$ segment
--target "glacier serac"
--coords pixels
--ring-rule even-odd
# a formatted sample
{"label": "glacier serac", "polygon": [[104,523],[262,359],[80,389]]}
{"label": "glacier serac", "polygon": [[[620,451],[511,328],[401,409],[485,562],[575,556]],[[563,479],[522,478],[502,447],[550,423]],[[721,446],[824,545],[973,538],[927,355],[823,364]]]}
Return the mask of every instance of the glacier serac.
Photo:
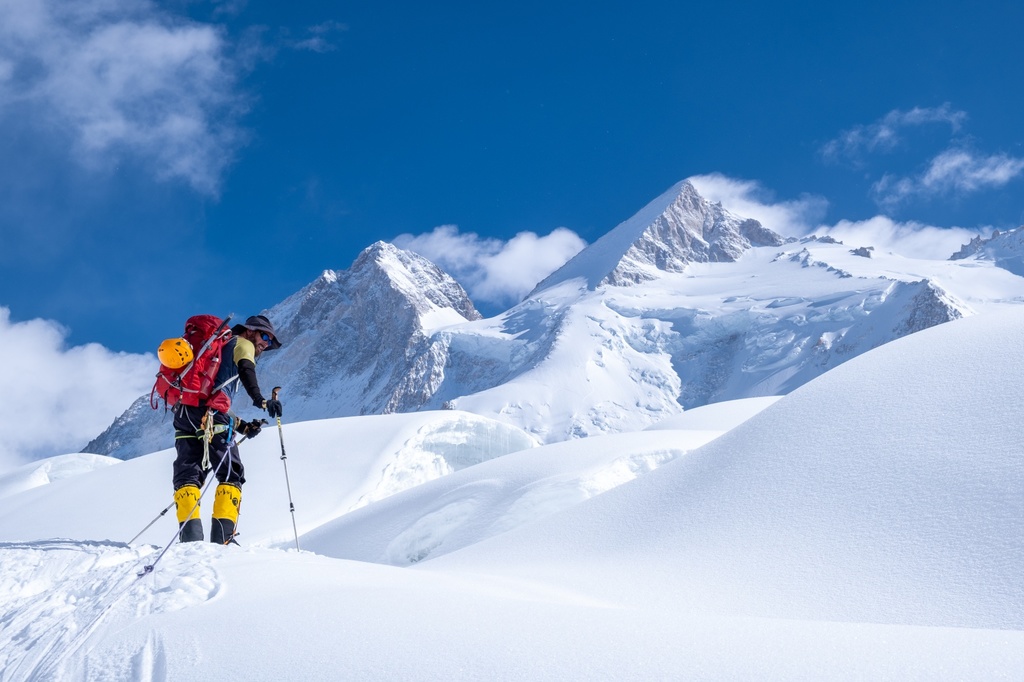
{"label": "glacier serac", "polygon": [[[542,442],[639,430],[689,409],[718,401],[785,394],[859,354],[903,336],[984,310],[1024,302],[1024,283],[1013,248],[1017,230],[974,245],[947,261],[916,259],[827,238],[785,238],[765,226],[703,199],[691,183],[683,180],[602,237],[540,283],[525,300],[493,318],[482,319],[461,285],[425,258],[381,241],[367,248],[347,271],[328,271],[304,289],[266,311],[279,328],[285,347],[260,361],[261,384],[282,386],[287,420],[456,408],[518,426]],[[170,421],[149,409],[142,397],[85,451],[128,458],[168,446]]]}

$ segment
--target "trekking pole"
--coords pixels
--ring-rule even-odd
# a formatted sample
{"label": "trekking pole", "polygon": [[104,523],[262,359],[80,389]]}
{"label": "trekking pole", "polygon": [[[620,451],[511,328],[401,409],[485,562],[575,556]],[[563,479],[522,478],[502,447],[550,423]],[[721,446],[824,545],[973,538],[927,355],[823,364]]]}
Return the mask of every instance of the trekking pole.
{"label": "trekking pole", "polygon": [[[200,492],[200,494],[188,516],[191,517],[191,515],[200,504],[202,499],[211,483],[216,477],[225,461],[230,459],[229,453],[225,452],[215,471],[210,472]],[[164,547],[160,553],[152,563],[144,566],[143,570],[136,575],[140,578],[154,571],[156,565],[179,537],[181,530],[179,526],[170,540]],[[236,445],[246,440],[247,436],[245,434],[234,443]]]}
{"label": "trekking pole", "polygon": [[173,501],[164,509],[147,525],[135,536],[131,540],[127,541],[129,545],[133,543],[144,533],[171,509],[177,504]]}
{"label": "trekking pole", "polygon": [[[295,518],[295,511],[290,488],[290,483],[287,466],[287,459],[283,436],[283,431],[281,419],[281,409],[276,405],[267,412],[270,416],[275,418],[279,432],[279,437],[281,445],[281,459],[284,467],[289,503],[292,519],[296,550],[300,550],[296,523]],[[272,391],[272,400],[276,403],[281,387],[275,387]]]}

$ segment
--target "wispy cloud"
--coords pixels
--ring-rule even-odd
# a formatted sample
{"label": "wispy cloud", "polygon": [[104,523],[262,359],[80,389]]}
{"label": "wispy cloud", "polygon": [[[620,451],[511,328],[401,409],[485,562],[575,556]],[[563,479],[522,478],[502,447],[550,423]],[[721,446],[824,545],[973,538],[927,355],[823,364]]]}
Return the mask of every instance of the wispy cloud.
{"label": "wispy cloud", "polygon": [[0,412],[0,470],[33,459],[78,451],[110,424],[131,402],[150,389],[157,362],[153,356],[111,352],[97,343],[67,348],[65,342],[67,331],[55,322],[39,319],[23,322],[11,322],[9,308],[0,306],[0,355],[4,360],[0,365],[0,384],[3,388],[3,408]]}
{"label": "wispy cloud", "polygon": [[727,210],[746,218],[754,218],[770,229],[786,236],[803,236],[813,229],[825,215],[829,202],[823,197],[806,194],[795,200],[777,202],[773,200],[772,194],[757,181],[737,179],[715,173],[690,177],[689,180],[703,197],[713,202],[720,202]]}
{"label": "wispy cloud", "polygon": [[568,228],[557,228],[544,237],[531,232],[521,232],[508,241],[481,237],[474,233],[461,233],[456,225],[437,226],[432,232],[418,235],[402,234],[393,240],[396,245],[423,255],[447,271],[460,282],[475,301],[500,305],[515,304],[532,290],[538,282],[562,265],[586,246],[586,242]]}
{"label": "wispy cloud", "polygon": [[348,31],[348,26],[344,23],[333,21],[328,21],[306,28],[306,37],[296,40],[289,41],[289,45],[295,49],[324,53],[336,50],[337,46],[334,40],[338,33]]}
{"label": "wispy cloud", "polygon": [[882,208],[893,209],[911,198],[947,195],[965,195],[992,188],[1000,188],[1024,174],[1024,159],[1001,154],[986,156],[962,148],[947,150],[935,157],[921,173],[911,176],[898,176],[888,173],[872,186],[872,196]]}
{"label": "wispy cloud", "polygon": [[0,4],[0,126],[5,116],[31,116],[42,130],[69,138],[76,160],[89,167],[112,167],[126,158],[142,162],[157,178],[183,180],[202,193],[217,194],[223,172],[246,137],[239,122],[247,103],[238,85],[239,67],[230,54],[230,47],[219,28],[174,17],[147,0],[104,0],[97,2],[61,2],[57,0],[6,0]]}
{"label": "wispy cloud", "polygon": [[822,147],[821,154],[828,161],[847,161],[860,168],[866,167],[867,155],[890,153],[905,141],[909,129],[930,124],[942,124],[949,127],[949,137],[942,141],[943,150],[921,155],[917,158],[929,159],[922,164],[900,172],[888,171],[871,181],[870,195],[882,211],[892,212],[913,201],[950,197],[961,198],[984,190],[1000,188],[1024,174],[1024,159],[1002,153],[987,154],[973,150],[969,137],[960,133],[968,118],[967,113],[953,108],[948,102],[938,107],[928,108],[916,107],[908,111],[894,110],[873,124],[857,126],[845,131]]}
{"label": "wispy cloud", "polygon": [[248,5],[248,0],[211,0],[213,7],[213,16],[239,16]]}
{"label": "wispy cloud", "polygon": [[903,139],[903,131],[909,128],[930,124],[947,124],[953,133],[958,132],[968,117],[966,112],[953,109],[948,102],[938,107],[926,108],[916,107],[908,111],[894,110],[872,124],[856,126],[843,132],[836,138],[823,145],[821,149],[822,156],[829,161],[843,160],[860,163],[866,153],[883,153],[891,151],[897,147]]}

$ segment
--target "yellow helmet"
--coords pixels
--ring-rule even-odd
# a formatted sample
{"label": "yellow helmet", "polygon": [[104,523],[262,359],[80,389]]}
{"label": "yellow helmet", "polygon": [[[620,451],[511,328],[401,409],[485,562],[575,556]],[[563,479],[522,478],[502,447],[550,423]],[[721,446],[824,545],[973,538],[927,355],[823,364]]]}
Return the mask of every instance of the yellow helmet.
{"label": "yellow helmet", "polygon": [[157,354],[162,365],[172,369],[179,369],[189,364],[194,358],[193,350],[190,344],[183,338],[171,338],[163,341],[157,349]]}

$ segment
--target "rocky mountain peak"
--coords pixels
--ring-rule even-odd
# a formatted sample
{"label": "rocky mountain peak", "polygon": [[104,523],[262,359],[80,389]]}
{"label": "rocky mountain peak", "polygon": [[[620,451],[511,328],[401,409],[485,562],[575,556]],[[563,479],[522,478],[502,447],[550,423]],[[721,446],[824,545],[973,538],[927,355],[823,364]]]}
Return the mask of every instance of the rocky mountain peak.
{"label": "rocky mountain peak", "polygon": [[[281,323],[285,337],[295,339],[291,346],[262,362],[262,369],[273,383],[291,386],[293,406],[315,416],[388,412],[404,405],[394,394],[411,391],[429,395],[434,364],[446,362],[444,355],[430,356],[431,335],[438,329],[482,318],[462,287],[446,273],[424,257],[385,242],[376,242],[362,251],[348,270],[326,273],[306,288],[269,311],[270,318]],[[321,389],[326,376],[359,387],[358,391],[324,394]],[[409,367],[410,358],[426,355],[432,357],[423,379]]]}
{"label": "rocky mountain peak", "polygon": [[375,280],[403,296],[418,312],[426,313],[434,309],[453,309],[468,321],[482,318],[463,288],[449,275],[429,260],[415,253],[401,249],[388,242],[378,241],[361,252],[347,273],[347,278],[353,282],[359,282],[361,287],[372,286]]}
{"label": "rocky mountain peak", "polygon": [[712,203],[702,196],[690,181],[686,180],[674,186],[584,250],[537,286],[535,292],[571,279],[583,278],[591,290],[602,284],[621,286],[657,279],[659,272],[681,272],[691,262],[732,262],[753,246],[777,246],[786,242],[783,238],[757,221],[732,214],[719,203]]}

